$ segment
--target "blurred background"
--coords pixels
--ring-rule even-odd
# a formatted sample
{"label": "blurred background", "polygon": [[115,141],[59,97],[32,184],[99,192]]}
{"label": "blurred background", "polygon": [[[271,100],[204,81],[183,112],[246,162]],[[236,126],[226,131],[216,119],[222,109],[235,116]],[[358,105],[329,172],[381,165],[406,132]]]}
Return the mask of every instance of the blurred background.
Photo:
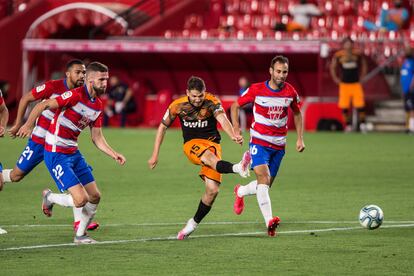
{"label": "blurred background", "polygon": [[[372,131],[406,131],[406,120],[400,84],[400,71],[407,47],[414,46],[414,30],[413,1],[369,0],[292,1],[236,0],[97,0],[85,1],[51,0],[0,0],[0,88],[6,96],[5,100],[10,112],[10,125],[14,120],[19,99],[32,88],[47,80],[63,78],[65,63],[74,58],[82,59],[86,63],[97,60],[110,66],[110,76],[116,76],[109,89],[123,91],[121,95],[128,95],[129,108],[125,118],[120,115],[115,105],[112,113],[108,111],[107,125],[113,127],[156,127],[172,99],[185,92],[187,79],[192,75],[200,76],[205,80],[208,90],[218,95],[227,109],[242,90],[241,77],[251,83],[263,81],[269,78],[268,70],[271,59],[277,54],[285,55],[291,60],[288,81],[294,85],[301,96],[306,130],[341,130],[344,123],[341,111],[337,106],[338,86],[332,79],[329,68],[333,54],[342,47],[341,42],[346,37],[351,37],[368,62],[368,73],[363,80],[366,104],[367,124]],[[382,12],[395,9],[398,1],[398,8],[406,10],[407,16],[400,18],[396,28],[382,25]],[[293,8],[298,5],[313,5],[313,9],[298,19]],[[248,124],[252,116],[248,112],[246,119]],[[108,95],[108,101],[112,103],[113,98]]]}

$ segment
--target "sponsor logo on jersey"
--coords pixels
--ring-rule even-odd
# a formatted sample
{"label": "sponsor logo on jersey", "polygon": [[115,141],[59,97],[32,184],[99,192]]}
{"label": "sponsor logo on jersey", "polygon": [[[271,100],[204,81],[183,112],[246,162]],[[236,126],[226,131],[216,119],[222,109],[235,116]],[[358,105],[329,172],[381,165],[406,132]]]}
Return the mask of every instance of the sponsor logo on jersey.
{"label": "sponsor logo on jersey", "polygon": [[46,88],[46,85],[44,84],[40,86],[37,86],[36,89],[37,94],[38,93],[42,91]]}
{"label": "sponsor logo on jersey", "polygon": [[208,121],[204,121],[200,120],[194,122],[190,122],[183,120],[183,124],[185,127],[194,128],[204,128],[208,126]]}
{"label": "sponsor logo on jersey", "polygon": [[63,100],[65,100],[71,97],[72,96],[72,92],[71,91],[67,91],[65,92],[61,95],[61,96]]}

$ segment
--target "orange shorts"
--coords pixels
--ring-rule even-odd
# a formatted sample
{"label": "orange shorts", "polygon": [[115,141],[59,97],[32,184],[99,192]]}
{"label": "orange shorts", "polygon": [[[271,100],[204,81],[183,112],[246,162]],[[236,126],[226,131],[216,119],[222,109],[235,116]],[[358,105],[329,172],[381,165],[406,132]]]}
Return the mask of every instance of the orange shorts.
{"label": "orange shorts", "polygon": [[339,86],[339,100],[338,104],[339,108],[344,109],[349,109],[351,106],[351,101],[354,108],[361,108],[365,106],[364,95],[362,87],[363,86],[359,83],[340,83]]}
{"label": "orange shorts", "polygon": [[202,139],[192,139],[184,144],[183,147],[184,152],[187,157],[192,163],[197,165],[201,165],[202,167],[199,173],[200,176],[203,180],[205,176],[206,177],[221,183],[222,175],[215,170],[207,166],[202,163],[200,158],[203,153],[207,150],[209,150],[215,154],[220,160],[222,151],[220,144],[215,143],[208,140]]}

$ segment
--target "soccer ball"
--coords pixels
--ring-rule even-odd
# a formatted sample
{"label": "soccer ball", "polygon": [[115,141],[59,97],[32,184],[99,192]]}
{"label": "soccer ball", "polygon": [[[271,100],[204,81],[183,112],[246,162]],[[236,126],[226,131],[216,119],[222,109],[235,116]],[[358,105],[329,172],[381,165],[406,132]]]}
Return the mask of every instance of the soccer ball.
{"label": "soccer ball", "polygon": [[366,205],[368,206],[364,206],[360,211],[359,218],[360,225],[370,230],[376,229],[381,226],[382,222],[383,222],[384,216],[382,209],[379,206],[375,205]]}

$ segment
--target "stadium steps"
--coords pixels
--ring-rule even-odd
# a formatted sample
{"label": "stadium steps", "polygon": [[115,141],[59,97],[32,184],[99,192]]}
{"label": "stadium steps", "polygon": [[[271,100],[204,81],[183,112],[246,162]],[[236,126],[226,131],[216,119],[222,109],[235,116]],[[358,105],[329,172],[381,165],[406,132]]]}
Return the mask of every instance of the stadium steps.
{"label": "stadium steps", "polygon": [[375,109],[375,116],[367,116],[366,121],[372,125],[374,131],[391,132],[403,132],[406,130],[405,113],[402,100],[390,100],[382,101],[377,103]]}

